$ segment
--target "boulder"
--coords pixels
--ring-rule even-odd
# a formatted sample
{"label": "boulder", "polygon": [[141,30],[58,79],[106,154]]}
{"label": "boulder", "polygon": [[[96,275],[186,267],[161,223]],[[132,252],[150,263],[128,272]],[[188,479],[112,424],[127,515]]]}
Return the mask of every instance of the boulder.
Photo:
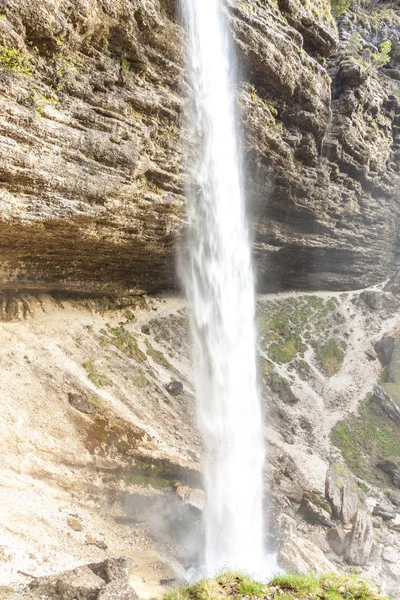
{"label": "boulder", "polygon": [[281,401],[287,404],[296,404],[299,400],[291,390],[289,381],[276,373],[273,372],[269,375],[268,380],[269,386],[274,394],[276,394]]}
{"label": "boulder", "polygon": [[372,551],[374,538],[372,521],[366,510],[359,509],[357,513],[351,534],[350,541],[345,554],[345,559],[350,565],[363,566],[367,564],[369,560]]}
{"label": "boulder", "polygon": [[165,388],[170,395],[175,396],[180,395],[183,391],[183,386],[182,382],[173,380],[165,386]]}
{"label": "boulder", "polygon": [[99,412],[97,408],[93,403],[86,399],[84,395],[79,394],[75,393],[68,393],[68,399],[69,403],[72,407],[80,412],[87,414],[95,414]]}
{"label": "boulder", "polygon": [[98,596],[97,600],[137,600],[138,596],[132,587],[123,579],[116,579],[105,586],[100,592]]}
{"label": "boulder", "polygon": [[375,386],[373,398],[375,402],[384,413],[388,416],[398,425],[400,425],[400,407],[394,399],[380,386]]}
{"label": "boulder", "polygon": [[382,518],[383,520],[388,521],[396,517],[396,513],[390,505],[384,504],[377,504],[374,508],[372,513],[374,516],[378,516]]}
{"label": "boulder", "polygon": [[334,565],[330,562],[316,545],[305,539],[291,534],[284,542],[280,548],[278,555],[280,564],[289,572],[298,574],[311,573],[318,575],[322,575],[327,573],[338,572]]}
{"label": "boulder", "polygon": [[385,336],[375,344],[374,348],[378,357],[380,361],[383,366],[387,366],[390,362],[394,348],[395,339],[391,336]]}
{"label": "boulder", "polygon": [[348,539],[347,540],[348,533],[339,527],[335,527],[330,529],[327,533],[327,540],[332,551],[339,556],[343,555],[345,551]]}
{"label": "boulder", "polygon": [[302,499],[299,510],[300,514],[302,514],[307,521],[313,524],[320,524],[326,527],[332,527],[333,525],[331,520],[332,514],[332,508],[327,500],[317,494],[310,492],[305,492]]}
{"label": "boulder", "polygon": [[101,562],[78,567],[73,570],[50,576],[36,579],[30,584],[30,589],[41,598],[48,598],[52,600],[136,600],[137,596],[135,592],[129,585],[128,581],[133,562],[131,558],[123,557],[107,558]]}
{"label": "boulder", "polygon": [[400,507],[400,493],[394,492],[389,494],[389,499],[395,506]]}
{"label": "boulder", "polygon": [[92,572],[103,579],[107,583],[116,580],[123,580],[127,581],[129,578],[133,563],[133,559],[122,556],[120,557],[112,557],[98,563],[92,563],[87,566],[92,570]]}
{"label": "boulder", "polygon": [[325,486],[325,496],[332,506],[333,511],[333,515],[337,518],[342,520],[344,524],[348,523],[353,519],[357,512],[359,504],[359,490],[352,474],[343,465],[335,464],[330,467],[327,472]]}
{"label": "boulder", "polygon": [[399,306],[399,301],[390,294],[385,293],[371,290],[365,290],[360,295],[360,299],[363,300],[366,305],[373,310],[377,311],[382,310],[396,310]]}
{"label": "boulder", "polygon": [[105,584],[104,580],[98,576],[87,566],[82,566],[73,570],[47,577],[39,578],[30,583],[30,589],[36,593],[39,597],[48,597],[54,600],[97,600],[99,593]]}

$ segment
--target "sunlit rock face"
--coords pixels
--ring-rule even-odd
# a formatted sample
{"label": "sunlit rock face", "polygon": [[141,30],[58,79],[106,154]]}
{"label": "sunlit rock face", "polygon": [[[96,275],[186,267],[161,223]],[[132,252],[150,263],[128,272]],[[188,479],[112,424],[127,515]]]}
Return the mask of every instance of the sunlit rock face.
{"label": "sunlit rock face", "polygon": [[[152,291],[176,286],[175,253],[185,219],[181,139],[182,91],[186,85],[182,55],[183,32],[174,2],[144,0],[37,2],[2,0],[0,24],[1,66],[0,210],[0,283],[3,288],[35,288],[97,293]],[[296,1],[262,2],[228,2],[239,57],[240,97],[250,205],[254,226],[254,248],[259,288],[357,288],[384,278],[395,261],[398,194],[398,140],[399,101],[396,95],[399,56],[395,17],[381,29],[359,24],[354,16],[340,19],[338,34],[327,0],[304,4]],[[391,63],[378,71],[369,58],[383,36],[394,41]],[[349,56],[348,43],[354,31],[359,31],[362,43],[355,56]]]}

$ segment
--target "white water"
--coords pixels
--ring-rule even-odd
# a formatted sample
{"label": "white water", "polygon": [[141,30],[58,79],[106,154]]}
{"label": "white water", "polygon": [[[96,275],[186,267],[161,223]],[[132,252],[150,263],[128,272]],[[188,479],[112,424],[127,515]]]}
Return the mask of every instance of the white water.
{"label": "white water", "polygon": [[264,453],[262,417],[256,377],[256,337],[254,321],[254,285],[250,245],[246,221],[239,146],[235,123],[233,61],[229,33],[222,10],[222,0],[182,0],[183,15],[188,34],[189,73],[193,90],[192,109],[189,122],[189,139],[197,149],[191,167],[188,190],[190,232],[189,243],[189,260],[183,275],[191,308],[196,389],[198,408],[198,421],[204,444],[204,474],[207,497],[205,516],[206,539],[205,568],[207,574],[212,575],[226,567],[238,569],[254,574],[266,573],[262,510]]}

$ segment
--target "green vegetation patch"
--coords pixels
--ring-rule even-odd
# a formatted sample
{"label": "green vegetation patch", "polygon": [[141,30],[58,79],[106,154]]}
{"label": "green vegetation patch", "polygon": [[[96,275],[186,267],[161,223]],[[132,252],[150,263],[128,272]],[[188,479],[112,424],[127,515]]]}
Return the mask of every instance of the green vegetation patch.
{"label": "green vegetation patch", "polygon": [[321,508],[327,512],[332,518],[332,508],[329,502],[319,495],[312,492],[305,492],[303,496],[303,500],[307,500],[316,506]]}
{"label": "green vegetation patch", "polygon": [[108,324],[106,334],[104,334],[104,330],[102,330],[102,337],[99,342],[103,345],[109,343],[128,356],[138,362],[143,363],[147,361],[146,355],[139,347],[136,340],[133,335],[128,332],[123,326],[113,327]]}
{"label": "green vegetation patch", "polygon": [[345,356],[347,345],[333,333],[337,326],[344,323],[345,319],[338,308],[338,300],[333,297],[327,299],[313,295],[306,295],[299,297],[292,297],[271,301],[263,301],[259,302],[257,322],[259,333],[259,342],[261,350],[276,364],[290,364],[290,368],[297,372],[299,377],[304,381],[309,380],[312,375],[312,370],[304,359],[305,353],[308,349],[312,350],[320,369],[328,376],[332,376],[340,370]]}
{"label": "green vegetation patch", "polygon": [[161,351],[157,350],[153,347],[148,339],[145,340],[146,350],[147,354],[158,364],[165,367],[169,367],[170,365],[168,361],[165,357],[163,353]]}
{"label": "green vegetation patch", "polygon": [[317,578],[311,575],[281,575],[276,577],[267,585],[256,581],[245,575],[228,571],[221,574],[215,579],[204,579],[190,586],[186,586],[170,592],[164,596],[164,600],[221,600],[228,597],[237,598],[264,598],[270,600],[295,600],[299,599],[318,600],[386,600],[383,595],[364,581],[356,577],[331,574]]}
{"label": "green vegetation patch", "polygon": [[107,386],[111,384],[111,382],[107,376],[97,371],[97,369],[93,361],[88,361],[82,364],[83,368],[87,371],[88,379],[97,387],[103,387]]}
{"label": "green vegetation patch", "polygon": [[5,70],[14,72],[30,76],[32,76],[33,72],[33,62],[31,57],[14,48],[0,47],[0,70]]}
{"label": "green vegetation patch", "polygon": [[354,414],[344,421],[338,423],[332,431],[331,438],[334,445],[340,449],[351,472],[370,483],[387,487],[391,485],[390,476],[384,473],[377,467],[377,463],[381,460],[391,456],[400,456],[400,429],[393,421],[380,410],[373,400],[373,395],[369,394],[360,404],[358,415]]}
{"label": "green vegetation patch", "polygon": [[330,338],[326,343],[321,346],[314,344],[315,356],[320,363],[325,374],[331,377],[340,371],[345,357],[347,346],[346,342],[332,338]]}

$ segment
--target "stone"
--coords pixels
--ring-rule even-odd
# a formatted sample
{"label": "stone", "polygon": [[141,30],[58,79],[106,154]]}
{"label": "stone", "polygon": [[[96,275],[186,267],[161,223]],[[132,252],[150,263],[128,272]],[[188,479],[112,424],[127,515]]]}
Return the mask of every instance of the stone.
{"label": "stone", "polygon": [[97,600],[137,600],[138,596],[132,587],[128,583],[125,579],[115,579],[106,585],[100,592],[98,596]]}
{"label": "stone", "polygon": [[394,459],[388,458],[390,459],[385,459],[379,462],[377,466],[383,471],[386,473],[392,474],[397,470],[400,468],[400,460]]}
{"label": "stone", "polygon": [[83,530],[83,526],[81,522],[77,519],[72,517],[70,517],[67,519],[67,523],[70,528],[77,532],[79,532]]}
{"label": "stone", "polygon": [[182,393],[183,391],[183,386],[182,382],[178,381],[172,381],[166,385],[165,388],[171,396],[176,396]]}
{"label": "stone", "polygon": [[392,474],[392,480],[394,485],[398,488],[400,488],[400,470],[395,470]]}
{"label": "stone", "polygon": [[380,408],[383,411],[398,425],[400,425],[400,405],[380,386],[376,386],[374,390],[373,397],[374,401]]}
{"label": "stone", "polygon": [[400,507],[400,493],[393,492],[388,495],[389,499],[395,506]]}
{"label": "stone", "polygon": [[49,597],[53,600],[97,600],[99,593],[105,585],[104,580],[93,573],[93,572],[88,566],[82,566],[70,571],[55,575],[36,579],[30,583],[30,589],[40,596]]}
{"label": "stone", "polygon": [[376,356],[372,349],[366,349],[365,352],[365,354],[368,360],[373,361],[375,361],[377,357]]}
{"label": "stone", "polygon": [[325,496],[332,506],[333,514],[336,518],[341,519],[344,524],[351,522],[357,512],[359,504],[359,492],[353,476],[347,468],[342,465],[336,464],[330,467],[327,472],[325,484]]}
{"label": "stone", "polygon": [[389,546],[383,549],[382,558],[385,562],[393,563],[394,564],[398,562],[400,562],[400,553],[399,549],[392,546]]}
{"label": "stone", "polygon": [[108,558],[101,562],[88,564],[88,566],[95,574],[103,579],[107,583],[116,580],[123,580],[128,581],[133,563],[133,559],[129,557],[120,556],[122,557],[116,557]]}
{"label": "stone", "polygon": [[387,505],[377,504],[374,508],[372,513],[374,516],[378,516],[382,518],[384,521],[388,521],[396,517],[396,512],[393,510],[391,506]]}
{"label": "stone", "polygon": [[347,548],[345,554],[345,559],[349,564],[357,566],[363,566],[367,564],[369,560],[372,551],[374,538],[372,520],[365,510],[359,509],[357,513]]}
{"label": "stone", "polygon": [[378,358],[383,366],[387,366],[390,362],[394,348],[395,341],[393,336],[385,336],[384,337],[375,344],[374,343],[374,348],[378,357]]}
{"label": "stone", "polygon": [[178,483],[175,487],[177,494],[184,504],[188,505],[200,511],[203,511],[205,504],[206,496],[204,491],[200,489],[194,489],[184,485]]}
{"label": "stone", "polygon": [[80,412],[87,414],[95,414],[99,412],[96,406],[81,394],[73,393],[68,393],[68,400],[71,406]]}
{"label": "stone", "polygon": [[360,295],[361,300],[363,300],[367,306],[373,310],[377,311],[384,310],[396,310],[399,306],[399,301],[391,295],[376,291],[366,290],[368,291],[363,291]]}
{"label": "stone", "polygon": [[348,535],[342,528],[338,527],[332,527],[327,533],[327,540],[330,547],[336,555],[341,556],[344,554],[346,547],[348,539],[347,537]]}
{"label": "stone", "polygon": [[322,575],[328,573],[335,573],[337,570],[333,563],[329,561],[318,547],[310,541],[295,535],[289,535],[282,544],[278,552],[279,564],[289,572],[298,574],[311,573],[315,575]]}
{"label": "stone", "polygon": [[299,510],[300,514],[302,514],[307,521],[313,524],[320,524],[326,527],[333,527],[331,519],[332,513],[332,509],[330,505],[323,497],[311,492],[305,492],[302,499]]}
{"label": "stone", "polygon": [[274,372],[271,372],[268,378],[268,382],[272,392],[277,395],[279,399],[283,402],[287,404],[296,404],[299,400],[296,396],[291,390],[289,381],[283,377]]}

